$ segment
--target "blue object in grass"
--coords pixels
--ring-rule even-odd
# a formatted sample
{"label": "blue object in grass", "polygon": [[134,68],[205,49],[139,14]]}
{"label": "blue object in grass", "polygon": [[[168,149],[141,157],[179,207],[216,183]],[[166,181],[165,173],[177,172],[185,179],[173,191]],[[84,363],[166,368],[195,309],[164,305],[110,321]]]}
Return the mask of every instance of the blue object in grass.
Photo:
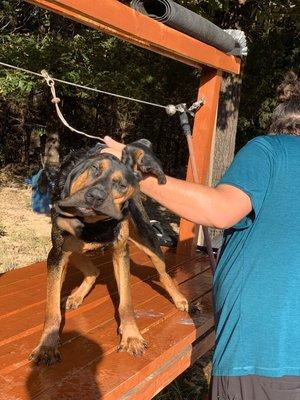
{"label": "blue object in grass", "polygon": [[50,208],[51,202],[51,188],[49,183],[44,169],[41,169],[38,173],[29,178],[25,180],[26,183],[32,186],[31,204],[33,211],[40,213],[49,214],[51,207]]}

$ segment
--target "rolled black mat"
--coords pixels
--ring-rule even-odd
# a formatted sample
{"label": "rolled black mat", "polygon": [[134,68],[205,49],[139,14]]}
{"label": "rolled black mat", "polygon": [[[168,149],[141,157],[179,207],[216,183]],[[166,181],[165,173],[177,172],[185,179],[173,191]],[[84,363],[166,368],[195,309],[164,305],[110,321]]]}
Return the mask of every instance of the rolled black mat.
{"label": "rolled black mat", "polygon": [[236,46],[236,42],[233,37],[211,22],[192,11],[189,10],[171,0],[132,0],[131,7],[137,11],[169,26],[188,35],[206,43],[226,53],[232,52]]}

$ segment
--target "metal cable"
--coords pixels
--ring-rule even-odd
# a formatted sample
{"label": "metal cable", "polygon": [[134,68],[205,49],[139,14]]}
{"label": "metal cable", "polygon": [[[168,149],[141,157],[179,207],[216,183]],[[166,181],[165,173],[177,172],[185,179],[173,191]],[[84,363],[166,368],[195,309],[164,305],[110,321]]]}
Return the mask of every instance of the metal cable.
{"label": "metal cable", "polygon": [[[51,77],[52,80],[58,82],[90,91],[99,93],[104,94],[115,97],[148,105],[164,109],[166,110],[166,106],[156,103],[146,101],[134,98],[127,96],[120,95],[118,94],[89,87],[84,85],[76,84],[71,82],[56,78]],[[44,78],[43,77],[43,75],[39,73],[9,64],[0,61],[0,65],[4,66],[4,67],[13,69],[21,71],[30,74]]]}

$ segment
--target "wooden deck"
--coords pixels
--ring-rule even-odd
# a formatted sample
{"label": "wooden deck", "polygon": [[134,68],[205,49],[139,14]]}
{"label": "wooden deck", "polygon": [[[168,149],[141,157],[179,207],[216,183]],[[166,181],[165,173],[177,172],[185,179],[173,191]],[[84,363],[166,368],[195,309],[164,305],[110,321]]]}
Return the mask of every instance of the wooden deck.
{"label": "wooden deck", "polygon": [[[208,260],[205,256],[198,255],[193,258],[167,251],[166,256],[169,272],[174,276],[182,291],[192,302],[202,301],[202,311],[192,316],[176,310],[157,280],[156,271],[146,256],[134,247],[131,247],[132,271],[132,294],[138,325],[150,346],[143,357],[133,357],[126,353],[120,353],[116,351],[119,341],[117,330],[118,317],[116,312],[118,300],[110,254],[107,253],[95,259],[102,271],[95,287],[78,310],[66,312],[63,324],[61,353],[63,358],[62,362],[49,367],[36,367],[27,361],[28,354],[38,343],[43,325],[46,290],[46,267],[44,262],[4,274],[0,278],[0,399],[11,400],[35,399],[40,400],[100,400],[150,399],[190,365],[194,359],[205,353],[213,344],[213,320],[210,297],[211,285],[211,276]],[[82,275],[70,266],[62,291],[68,293],[79,284]]]}

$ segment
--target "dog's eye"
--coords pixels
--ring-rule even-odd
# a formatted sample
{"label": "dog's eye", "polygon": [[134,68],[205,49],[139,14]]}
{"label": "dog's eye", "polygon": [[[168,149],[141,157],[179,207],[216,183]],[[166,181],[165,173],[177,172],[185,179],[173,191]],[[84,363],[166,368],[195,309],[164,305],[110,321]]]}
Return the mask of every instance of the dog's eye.
{"label": "dog's eye", "polygon": [[117,190],[121,190],[122,191],[127,189],[127,185],[125,181],[121,180],[117,179],[119,180],[113,180],[112,182],[113,188]]}
{"label": "dog's eye", "polygon": [[98,177],[100,175],[100,171],[98,166],[94,165],[92,165],[91,169],[92,175],[94,178]]}

